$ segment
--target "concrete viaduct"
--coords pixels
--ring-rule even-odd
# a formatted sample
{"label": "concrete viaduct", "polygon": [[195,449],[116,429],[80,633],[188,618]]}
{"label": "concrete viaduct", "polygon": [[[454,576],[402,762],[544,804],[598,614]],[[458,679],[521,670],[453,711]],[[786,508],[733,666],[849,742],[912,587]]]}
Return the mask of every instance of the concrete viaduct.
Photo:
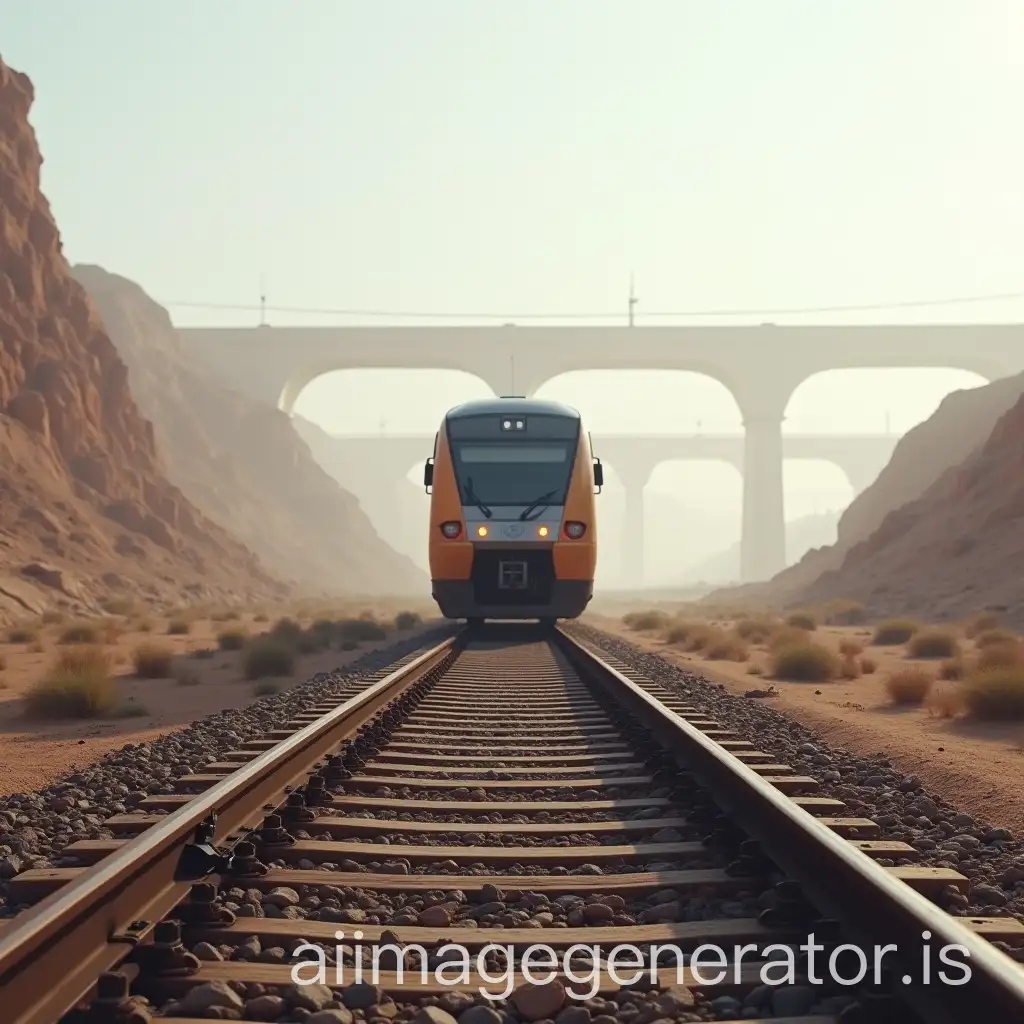
{"label": "concrete viaduct", "polygon": [[654,369],[698,372],[718,380],[732,393],[743,418],[742,472],[744,485],[741,570],[744,581],[769,578],[786,565],[782,467],[784,455],[782,424],[791,395],[804,380],[819,372],[844,368],[939,367],[970,370],[991,381],[1024,370],[1024,325],[940,325],[587,327],[582,326],[324,327],[178,328],[186,349],[221,370],[239,389],[291,413],[299,393],[314,379],[333,370],[364,368],[449,369],[471,373],[486,382],[496,394],[532,395],[545,382],[566,372],[599,369]]}
{"label": "concrete viaduct", "polygon": [[[623,526],[622,548],[628,586],[642,586],[644,561],[645,488],[654,470],[662,463],[677,460],[703,460],[727,462],[743,473],[743,434],[647,435],[643,434],[609,435],[592,432],[594,451],[606,466],[610,466],[623,483],[625,495],[625,518]],[[329,470],[359,493],[369,493],[383,476],[395,482],[405,479],[411,468],[419,466],[433,450],[434,435],[364,435],[332,436]],[[783,458],[788,459],[817,459],[834,463],[844,472],[855,494],[866,488],[886,465],[900,436],[896,435],[799,435],[783,435]]]}

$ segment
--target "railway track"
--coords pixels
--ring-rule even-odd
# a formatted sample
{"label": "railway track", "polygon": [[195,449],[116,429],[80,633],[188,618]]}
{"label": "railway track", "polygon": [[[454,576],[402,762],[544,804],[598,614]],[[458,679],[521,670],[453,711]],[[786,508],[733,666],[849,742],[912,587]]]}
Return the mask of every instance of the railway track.
{"label": "railway track", "polygon": [[[8,883],[27,909],[0,932],[0,1006],[9,1024],[136,1024],[166,1016],[190,1024],[212,1019],[384,1024],[397,1019],[423,1024],[496,1024],[557,1018],[560,1024],[716,1020],[817,1024],[1024,1020],[1024,970],[990,943],[1023,944],[1024,928],[1012,917],[952,918],[930,900],[948,887],[968,884],[955,870],[916,866],[913,846],[879,839],[875,822],[850,815],[840,801],[815,795],[816,780],[779,763],[677,694],[594,649],[584,635],[563,629],[550,639],[506,626],[474,639],[461,635],[340,690],[335,697],[177,781],[175,793],[155,795],[105,823],[110,838],[77,841],[65,849],[65,867],[28,870]],[[940,984],[936,972],[963,977],[936,952],[954,944],[971,970],[966,985]],[[931,948],[931,984],[922,984],[922,948]],[[851,987],[861,963],[850,943],[865,951],[866,979]],[[888,946],[881,972],[875,978],[873,947]],[[768,976],[784,985],[762,983],[765,961],[782,962]],[[695,951],[710,944],[723,952],[696,960]],[[813,933],[817,969],[804,946]],[[479,993],[509,995],[496,1005]]]}

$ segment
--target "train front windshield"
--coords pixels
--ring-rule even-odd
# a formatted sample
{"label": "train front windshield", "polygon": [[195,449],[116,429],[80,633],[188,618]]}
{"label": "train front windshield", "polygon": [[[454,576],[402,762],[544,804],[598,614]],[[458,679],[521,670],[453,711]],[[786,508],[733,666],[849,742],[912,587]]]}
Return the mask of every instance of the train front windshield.
{"label": "train front windshield", "polygon": [[566,442],[542,442],[534,444],[494,442],[486,443],[473,441],[452,444],[456,472],[463,504],[468,505],[479,503],[489,506],[527,505],[542,499],[548,504],[563,505],[570,480],[575,448]]}

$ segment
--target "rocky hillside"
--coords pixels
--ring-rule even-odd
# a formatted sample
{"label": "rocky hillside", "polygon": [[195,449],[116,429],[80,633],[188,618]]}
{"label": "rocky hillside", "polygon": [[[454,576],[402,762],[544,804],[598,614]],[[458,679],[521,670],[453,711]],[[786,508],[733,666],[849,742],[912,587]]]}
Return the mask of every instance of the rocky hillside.
{"label": "rocky hillside", "polygon": [[428,581],[420,571],[382,541],[356,500],[319,466],[285,414],[236,391],[212,367],[188,357],[166,311],[133,282],[94,266],[75,266],[73,273],[97,305],[108,332],[128,367],[132,392],[141,409],[152,421],[169,478],[209,517],[246,543],[274,573],[295,581],[303,588],[342,594],[402,594],[426,591]]}
{"label": "rocky hillside", "polygon": [[283,591],[248,550],[206,518],[164,477],[151,425],[140,413],[129,390],[128,373],[86,292],[72,276],[62,253],[60,236],[40,187],[41,155],[28,117],[34,94],[29,79],[0,62],[0,617],[6,620],[56,604],[89,609],[105,596],[133,593],[177,602],[192,597],[261,599]]}
{"label": "rocky hillside", "polygon": [[998,421],[989,438],[959,465],[947,471],[918,498],[889,513],[867,538],[852,546],[837,569],[825,573],[803,593],[809,602],[838,597],[860,600],[875,615],[906,614],[934,620],[958,618],[984,608],[1001,610],[1010,624],[1024,625],[1024,608],[1020,601],[1020,581],[1024,573],[1024,398],[1020,398]]}
{"label": "rocky hillside", "polygon": [[998,421],[1024,393],[1024,373],[975,388],[953,392],[943,400],[933,415],[910,431],[899,441],[888,464],[875,481],[854,500],[839,519],[837,544],[809,551],[802,560],[766,582],[717,592],[710,597],[714,600],[738,600],[771,604],[791,604],[803,601],[807,590],[825,573],[838,569],[854,546],[870,537],[891,512],[920,497],[948,471],[959,465],[988,439]]}

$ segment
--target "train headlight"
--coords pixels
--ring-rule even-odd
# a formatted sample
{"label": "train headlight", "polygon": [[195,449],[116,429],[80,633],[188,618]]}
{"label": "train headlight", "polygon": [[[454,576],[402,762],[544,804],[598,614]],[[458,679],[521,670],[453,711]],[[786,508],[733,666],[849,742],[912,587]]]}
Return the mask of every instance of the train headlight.
{"label": "train headlight", "polygon": [[487,537],[489,532],[487,526],[483,525],[477,526],[477,535],[482,538]]}
{"label": "train headlight", "polygon": [[538,529],[538,534],[541,538],[545,538],[549,535],[549,530],[547,526],[542,525]]}
{"label": "train headlight", "polygon": [[586,531],[586,525],[581,522],[572,521],[565,524],[565,529],[566,535],[571,539],[579,539],[583,537]]}
{"label": "train headlight", "polygon": [[461,526],[460,522],[450,521],[442,524],[441,529],[442,534],[448,539],[454,539],[458,537],[461,532]]}

